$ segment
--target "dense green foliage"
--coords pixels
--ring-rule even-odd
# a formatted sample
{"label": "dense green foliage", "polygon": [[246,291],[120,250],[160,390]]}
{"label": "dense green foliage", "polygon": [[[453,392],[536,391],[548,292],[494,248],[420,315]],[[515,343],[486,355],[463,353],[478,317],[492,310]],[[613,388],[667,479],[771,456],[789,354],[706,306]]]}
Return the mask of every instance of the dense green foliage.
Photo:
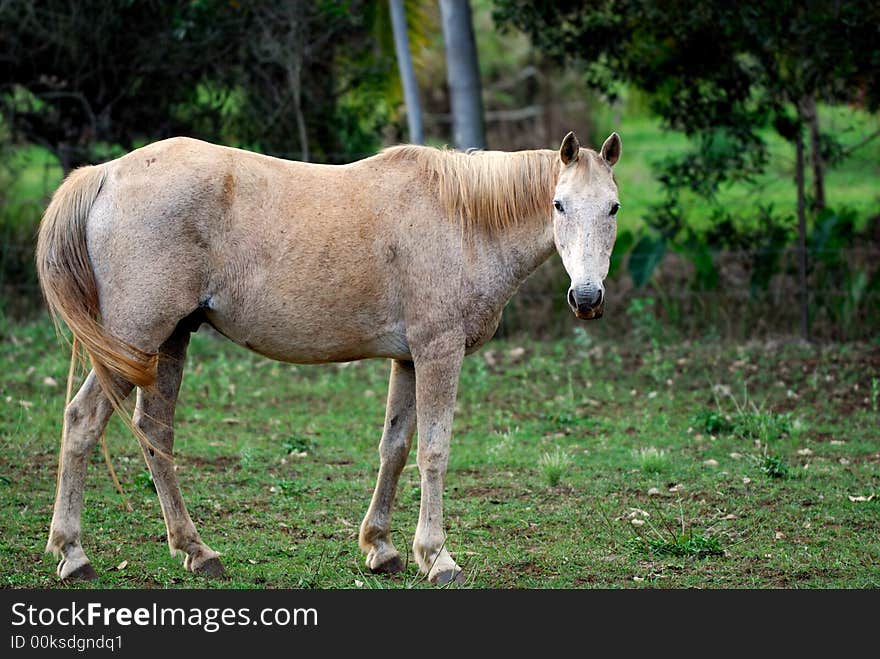
{"label": "dense green foliage", "polygon": [[664,178],[673,187],[689,187],[709,196],[730,176],[747,177],[762,169],[766,162],[766,144],[759,131],[769,125],[789,140],[797,127],[796,106],[809,96],[831,102],[859,102],[874,111],[880,101],[880,56],[875,46],[880,38],[880,6],[867,0],[843,3],[821,0],[806,2],[723,2],[660,2],[649,0],[536,2],[529,0],[496,0],[496,16],[502,24],[511,24],[528,33],[536,45],[550,56],[585,67],[587,82],[613,96],[620,83],[632,84],[650,94],[651,108],[671,127],[699,139],[699,148],[665,167]]}
{"label": "dense green foliage", "polygon": [[[703,3],[698,7],[638,0],[543,3],[521,0],[473,1],[490,148],[555,147],[566,131],[576,129],[583,143],[597,146],[612,129],[623,135],[624,155],[616,170],[623,206],[609,289],[654,298],[657,317],[689,334],[728,333],[737,317],[737,336],[792,331],[797,324],[778,303],[796,295],[794,150],[790,129],[802,125],[807,149],[817,166],[806,171],[810,200],[806,296],[816,337],[838,339],[871,337],[877,326],[880,274],[877,182],[880,126],[876,113],[876,7],[855,3]],[[34,316],[39,300],[32,258],[33,239],[42,209],[64,170],[79,163],[106,159],[147,141],[180,133],[293,158],[329,162],[351,161],[401,138],[400,103],[387,3],[368,0],[330,0],[318,3],[232,2],[23,2],[0,4],[0,101],[0,314]],[[448,99],[439,10],[435,3],[406,0],[408,30],[425,110],[428,142],[449,143]],[[555,261],[524,288],[529,297],[515,301],[504,331],[560,327],[568,317],[564,302],[554,306],[566,275]],[[496,30],[492,10],[504,26],[521,26],[525,32]],[[616,297],[619,312],[631,301]]]}
{"label": "dense green foliage", "polygon": [[378,3],[355,0],[331,0],[319,3],[233,2],[214,0],[159,2],[69,2],[58,0],[36,3],[17,0],[0,4],[0,112],[14,136],[50,149],[66,170],[162,137],[185,134],[269,152],[332,161],[375,150],[389,113],[381,92],[387,87],[394,62],[377,56],[373,34]]}
{"label": "dense green foliage", "polygon": [[[778,253],[779,236],[791,232],[796,209],[801,245],[807,243],[804,207],[805,153],[809,153],[812,182],[811,200],[817,224],[825,207],[825,170],[849,156],[838,135],[822,131],[817,103],[849,104],[875,111],[880,101],[880,4],[866,0],[844,3],[822,0],[805,2],[713,1],[699,3],[635,0],[546,3],[527,0],[496,0],[496,17],[502,25],[513,25],[528,33],[536,46],[551,57],[583,67],[586,82],[612,98],[626,84],[647,92],[652,110],[669,127],[690,136],[692,148],[656,162],[657,175],[665,190],[662,198],[654,199],[644,219],[658,234],[644,237],[635,247],[634,280],[643,285],[670,245],[687,256],[696,269],[699,286],[713,288],[719,283],[709,252],[745,235],[740,229],[759,220],[760,235],[750,237],[750,245]],[[765,205],[737,213],[722,202],[723,192],[733,182],[753,183],[769,167],[768,130],[797,146],[796,173],[798,205],[792,190],[789,214]],[[701,231],[683,209],[683,195],[698,194],[713,205],[713,230]],[[808,304],[808,276],[801,268],[802,305]]]}

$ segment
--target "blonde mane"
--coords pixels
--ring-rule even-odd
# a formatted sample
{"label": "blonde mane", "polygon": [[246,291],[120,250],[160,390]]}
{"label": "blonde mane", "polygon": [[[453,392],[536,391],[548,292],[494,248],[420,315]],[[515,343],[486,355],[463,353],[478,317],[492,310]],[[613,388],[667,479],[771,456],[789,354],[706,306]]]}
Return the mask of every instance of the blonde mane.
{"label": "blonde mane", "polygon": [[548,150],[533,150],[512,152],[486,151],[462,152],[415,145],[402,145],[385,149],[378,157],[390,162],[415,161],[420,170],[437,192],[449,218],[460,221],[464,234],[470,236],[478,229],[493,234],[523,222],[545,222],[551,217],[553,196],[561,165],[557,152]]}

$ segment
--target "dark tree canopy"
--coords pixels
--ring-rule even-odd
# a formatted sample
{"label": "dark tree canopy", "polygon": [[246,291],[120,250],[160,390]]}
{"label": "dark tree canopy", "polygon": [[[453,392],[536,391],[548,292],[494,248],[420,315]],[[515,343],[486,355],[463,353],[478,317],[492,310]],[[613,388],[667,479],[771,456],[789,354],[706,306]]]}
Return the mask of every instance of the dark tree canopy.
{"label": "dark tree canopy", "polygon": [[[645,236],[633,250],[644,255],[641,280],[646,280],[670,239],[693,252],[695,265],[707,264],[706,272],[714,272],[705,245],[685,223],[679,200],[683,189],[713,200],[723,183],[761,173],[767,165],[767,148],[762,135],[769,126],[794,146],[799,286],[802,336],[809,338],[809,314],[806,168],[808,159],[812,166],[812,208],[821,213],[825,205],[824,170],[835,150],[833,136],[821,134],[817,102],[851,103],[876,111],[880,99],[880,4],[873,0],[742,0],[708,0],[698,3],[681,0],[496,0],[496,19],[503,25],[514,25],[527,33],[538,47],[558,60],[575,62],[584,67],[588,83],[612,95],[616,82],[632,85],[648,93],[654,111],[672,128],[691,136],[697,147],[682,157],[668,157],[660,167],[659,178],[666,190],[666,199],[655,205],[646,220],[661,236]],[[717,207],[718,226],[730,226],[730,214]]]}
{"label": "dark tree canopy", "polygon": [[57,155],[65,169],[106,156],[109,145],[130,149],[138,143],[177,134],[224,140],[271,152],[331,159],[353,149],[370,148],[379,128],[382,106],[347,108],[352,89],[363,99],[383,83],[389,67],[373,56],[372,3],[355,0],[332,0],[320,3],[278,3],[265,0],[243,3],[218,0],[129,1],[9,0],[0,4],[0,110],[11,133],[21,140],[44,145]]}
{"label": "dark tree canopy", "polygon": [[165,136],[187,129],[176,108],[193,100],[198,85],[214,67],[215,60],[233,56],[237,44],[224,38],[222,25],[208,29],[206,17],[195,4],[184,2],[115,2],[111,9],[106,2],[87,0],[83,2],[6,2],[0,5],[0,30],[4,35],[0,57],[0,99],[4,117],[18,137],[47,147],[58,155],[66,169],[92,159],[94,142],[117,144],[129,149],[136,140],[152,136]]}
{"label": "dark tree canopy", "polygon": [[496,19],[503,25],[514,25],[526,32],[540,49],[561,61],[573,61],[584,67],[589,83],[611,95],[617,82],[632,84],[650,94],[653,110],[671,126],[697,138],[702,147],[687,160],[669,168],[665,175],[672,184],[693,186],[699,192],[711,194],[727,176],[746,175],[763,165],[765,153],[758,131],[770,125],[790,141],[801,120],[798,109],[807,99],[858,103],[874,111],[880,101],[880,4],[870,0],[742,1],[710,0],[699,4],[682,0],[564,0],[557,2],[526,0],[496,0]]}

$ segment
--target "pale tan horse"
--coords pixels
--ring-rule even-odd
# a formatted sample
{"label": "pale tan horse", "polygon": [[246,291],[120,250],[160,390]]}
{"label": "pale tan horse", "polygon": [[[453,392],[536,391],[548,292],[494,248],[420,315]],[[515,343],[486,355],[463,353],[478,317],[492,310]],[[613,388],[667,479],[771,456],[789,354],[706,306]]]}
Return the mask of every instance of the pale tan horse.
{"label": "pale tan horse", "polygon": [[151,144],[114,161],[74,171],[56,192],[41,225],[36,256],[40,280],[51,311],[69,326],[91,359],[92,371],[65,410],[56,499],[47,550],[61,556],[57,572],[61,578],[90,578],[96,575],[81,545],[81,515],[86,462],[113,411],[136,385],[137,398],[132,427],[140,442],[161,502],[171,552],[185,554],[184,568],[205,575],[223,574],[219,556],[201,540],[184,504],[173,465],[173,415],[190,333],[205,321],[234,342],[273,359],[303,364],[384,357],[392,362],[377,484],[358,539],[373,572],[398,572],[404,565],[390,538],[391,510],[399,477],[418,428],[417,461],[421,477],[421,505],[412,549],[419,567],[435,584],[461,579],[461,570],[445,547],[442,501],[461,360],[493,335],[504,306],[527,276],[557,249],[572,280],[567,299],[578,318],[599,317],[604,307],[604,282],[616,233],[617,191],[611,169],[622,151],[618,135],[613,133],[598,152],[582,148],[570,132],[558,152],[546,150],[465,154],[416,146],[395,147],[346,166],[328,166],[291,162],[181,137]]}

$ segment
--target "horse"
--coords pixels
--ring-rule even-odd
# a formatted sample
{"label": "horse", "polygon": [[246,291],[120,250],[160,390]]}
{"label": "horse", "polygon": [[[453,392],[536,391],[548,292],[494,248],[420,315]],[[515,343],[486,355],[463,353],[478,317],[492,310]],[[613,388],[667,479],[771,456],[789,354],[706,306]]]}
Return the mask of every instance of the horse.
{"label": "horse", "polygon": [[46,550],[60,559],[56,574],[63,580],[97,578],[80,541],[86,462],[114,411],[124,414],[123,402],[136,387],[134,413],[124,418],[140,444],[160,501],[171,555],[184,554],[184,569],[210,577],[226,573],[218,553],[203,542],[185,506],[173,461],[173,418],[190,334],[205,322],[237,344],[272,359],[303,364],[386,358],[392,363],[376,485],[358,536],[368,569],[375,573],[399,573],[405,566],[390,537],[392,504],[416,432],[421,499],[412,548],[419,570],[434,584],[463,581],[463,572],[448,550],[443,520],[443,493],[461,362],[493,336],[505,305],[524,280],[556,250],[571,280],[566,300],[577,319],[598,319],[604,312],[606,278],[616,233],[618,192],[612,169],[621,154],[621,138],[613,132],[597,151],[582,147],[571,132],[556,150],[462,152],[415,145],[398,145],[344,166],[300,163],[182,137],[155,142],[108,162],[74,170],[56,191],[41,221],[35,257],[42,290],[55,324],[64,321],[92,368],[72,400],[70,377],[63,419],[55,502]]}

